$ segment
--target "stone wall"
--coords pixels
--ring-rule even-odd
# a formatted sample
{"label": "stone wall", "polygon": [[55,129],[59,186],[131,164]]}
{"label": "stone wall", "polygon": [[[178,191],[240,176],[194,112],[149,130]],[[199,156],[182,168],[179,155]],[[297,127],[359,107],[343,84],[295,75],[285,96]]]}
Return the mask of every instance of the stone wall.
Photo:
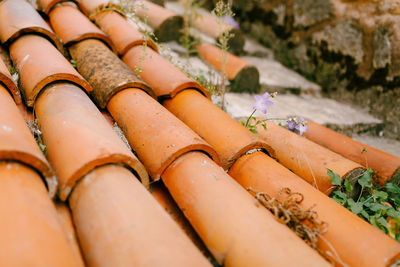
{"label": "stone wall", "polygon": [[360,0],[356,1],[332,0],[233,0],[234,10],[241,23],[242,30],[257,38],[260,42],[274,50],[276,58],[284,64],[302,74],[307,78],[320,84],[325,94],[336,99],[357,104],[363,107],[369,108],[372,113],[386,122],[385,135],[400,140],[400,2],[396,0]]}

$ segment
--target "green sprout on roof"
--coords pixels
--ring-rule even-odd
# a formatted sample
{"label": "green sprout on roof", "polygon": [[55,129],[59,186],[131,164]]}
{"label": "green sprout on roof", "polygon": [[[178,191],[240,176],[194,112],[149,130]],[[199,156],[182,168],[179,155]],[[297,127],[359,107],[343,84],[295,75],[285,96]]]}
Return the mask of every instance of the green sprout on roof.
{"label": "green sprout on roof", "polygon": [[351,193],[354,189],[354,187],[347,178],[342,180],[340,176],[329,169],[327,169],[327,173],[331,180],[332,185],[336,186],[336,189],[331,193],[331,198],[346,208],[389,236],[400,242],[400,187],[394,183],[388,181],[384,186],[380,186],[372,182],[373,170],[369,168],[363,172],[357,181],[358,185],[361,186],[361,192],[356,200],[350,197]]}

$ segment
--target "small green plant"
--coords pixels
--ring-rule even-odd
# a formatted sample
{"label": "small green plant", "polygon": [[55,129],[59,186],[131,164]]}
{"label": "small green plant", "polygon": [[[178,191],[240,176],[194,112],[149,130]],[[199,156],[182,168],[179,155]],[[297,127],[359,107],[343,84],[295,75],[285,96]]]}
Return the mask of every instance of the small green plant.
{"label": "small green plant", "polygon": [[210,69],[207,74],[208,74],[209,77],[211,77],[211,81],[209,81],[201,72],[198,76],[189,74],[189,77],[193,78],[196,82],[198,82],[201,86],[207,90],[207,92],[211,94],[211,95],[215,95],[217,93],[218,89],[216,84],[217,83],[212,81],[216,79],[215,77],[213,78],[214,71],[213,73]]}
{"label": "small green plant", "polygon": [[[259,95],[254,95],[256,102],[253,107],[253,111],[249,116],[246,121],[240,121],[241,124],[255,134],[259,134],[257,128],[260,124],[265,130],[267,130],[267,126],[266,122],[269,120],[282,121],[286,121],[290,131],[297,132],[301,135],[307,131],[307,121],[303,118],[295,116],[287,118],[270,118],[260,119],[254,116],[257,110],[261,111],[262,113],[267,114],[267,109],[275,104],[269,99],[277,96],[277,92],[269,94],[268,91],[261,96]],[[282,123],[279,123],[279,126],[283,126]]]}
{"label": "small green plant", "polygon": [[225,3],[223,0],[219,0],[216,5],[212,12],[218,19],[219,29],[222,33],[218,36],[217,44],[221,49],[222,53],[221,58],[222,56],[221,72],[220,70],[221,75],[220,92],[222,99],[221,105],[223,110],[225,110],[225,99],[226,87],[225,83],[227,79],[225,71],[226,67],[227,55],[229,48],[228,42],[234,36],[229,29],[225,28],[222,19],[224,17],[234,17],[234,14],[231,9],[231,5],[229,3]]}
{"label": "small green plant", "polygon": [[354,187],[347,178],[342,180],[339,175],[328,169],[327,173],[331,180],[331,183],[337,188],[331,193],[331,198],[352,212],[365,220],[388,235],[400,242],[400,214],[399,210],[400,206],[400,187],[394,183],[388,182],[383,186],[373,184],[372,179],[373,172],[372,169],[367,169],[359,178],[357,182],[361,187],[361,191],[356,201],[350,197]]}
{"label": "small green plant", "polygon": [[77,62],[73,59],[71,59],[70,62],[75,69],[77,68],[76,63]]}
{"label": "small green plant", "polygon": [[148,55],[147,51],[148,47],[148,42],[151,42],[157,45],[157,39],[153,32],[150,30],[150,26],[148,24],[148,16],[144,16],[141,21],[138,17],[136,12],[138,8],[146,9],[144,2],[140,1],[123,0],[119,0],[119,4],[118,6],[120,11],[128,20],[132,21],[143,34],[143,52],[140,59],[140,64],[135,66],[134,69],[136,75],[140,75],[143,71],[143,65],[145,60]]}
{"label": "small green plant", "polygon": [[196,46],[201,43],[201,40],[191,35],[191,31],[194,21],[198,16],[197,10],[198,6],[198,4],[196,0],[180,0],[179,2],[183,5],[184,9],[183,20],[184,20],[184,24],[182,30],[182,34],[180,38],[179,37],[179,42],[185,49],[187,51],[186,55],[187,59],[190,55],[194,55],[198,53],[197,52]]}
{"label": "small green plant", "polygon": [[27,123],[28,127],[33,135],[40,149],[45,156],[47,156],[47,148],[44,144],[41,130],[39,128],[38,124],[37,119],[34,120]]}
{"label": "small green plant", "polygon": [[255,109],[251,115],[250,115],[246,121],[247,122],[241,121],[239,122],[250,131],[255,134],[258,134],[257,126],[260,125],[265,129],[263,130],[267,130],[266,120],[261,120],[253,116],[256,110]]}
{"label": "small green plant", "polygon": [[275,104],[270,100],[270,96],[272,98],[276,96],[276,93],[272,94],[270,94],[266,92],[262,96],[258,95],[254,95],[256,102],[254,106],[253,105],[253,110],[252,112],[245,122],[241,120],[241,124],[255,134],[258,134],[257,127],[257,126],[261,124],[265,131],[267,128],[266,123],[266,119],[261,120],[255,117],[254,116],[255,112],[258,110],[265,114],[267,113],[267,108],[272,106]]}

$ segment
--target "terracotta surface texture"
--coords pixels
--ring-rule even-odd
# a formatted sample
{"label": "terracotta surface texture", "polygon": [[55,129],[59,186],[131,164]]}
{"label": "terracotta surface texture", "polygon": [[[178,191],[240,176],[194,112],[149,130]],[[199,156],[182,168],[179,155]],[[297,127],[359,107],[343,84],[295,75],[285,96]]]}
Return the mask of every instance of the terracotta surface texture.
{"label": "terracotta surface texture", "polygon": [[[161,1],[57,0],[0,0],[0,266],[77,267],[81,266],[198,267],[331,266],[393,267],[400,262],[400,243],[393,239],[329,197],[334,188],[327,173],[329,169],[350,180],[355,189],[349,197],[358,197],[360,190],[357,180],[369,166],[377,172],[377,181],[382,185],[389,180],[400,185],[400,158],[367,146],[310,121],[304,138],[268,121],[266,131],[258,124],[258,135],[253,134],[211,101],[211,96],[194,78],[159,54],[157,44],[133,25],[130,10],[134,7],[136,16],[152,28],[159,42],[177,40],[182,36],[183,18],[155,3]],[[282,222],[284,213],[278,215],[262,206],[255,192],[261,192],[273,198],[280,198],[283,190],[289,190],[302,199],[292,213],[299,212],[300,207],[309,211],[327,226],[314,247],[310,246],[295,232]],[[202,43],[196,46],[199,57],[218,71],[224,71],[230,83],[230,91],[258,92],[260,85],[258,68],[228,52],[224,66],[221,49],[214,45]],[[222,33],[228,31],[234,35],[229,44],[232,53],[243,52],[245,38],[241,31],[209,15],[199,14],[195,20],[195,27],[218,41]]]}
{"label": "terracotta surface texture", "polygon": [[154,29],[154,33],[160,42],[165,42],[169,41],[178,40],[181,34],[180,32],[183,26],[183,18],[168,10],[163,7],[148,1],[142,0],[137,6],[136,11],[136,15],[146,22]]}
{"label": "terracotta surface texture", "polygon": [[97,40],[85,40],[74,45],[69,49],[72,57],[76,62],[77,69],[95,89],[91,93],[95,101],[101,108],[105,108],[112,97],[117,93],[128,88],[137,88],[142,90],[154,98],[156,97],[151,88],[145,83],[115,55],[104,44]]}
{"label": "terracotta surface texture", "polygon": [[327,231],[323,234],[318,243],[318,248],[325,252],[329,251],[330,255],[337,255],[329,258],[339,266],[389,266],[389,264],[400,257],[400,244],[362,219],[314,188],[309,184],[261,152],[255,152],[255,153],[243,156],[233,165],[229,172],[232,177],[245,188],[251,188],[259,192],[264,192],[268,194],[272,197],[277,197],[279,192],[283,188],[289,188],[293,192],[298,192],[304,195],[304,199],[301,205],[304,209],[312,208],[318,215],[318,220],[323,221],[327,223]]}
{"label": "terracotta surface texture", "polygon": [[128,51],[123,57],[123,61],[133,70],[139,68],[141,71],[139,75],[153,90],[159,99],[172,98],[180,92],[187,89],[193,89],[197,90],[207,97],[210,97],[209,93],[196,82],[187,76],[180,70],[154,51],[150,49],[147,49],[143,46],[135,46]]}
{"label": "terracotta surface texture", "polygon": [[41,95],[37,101],[35,108],[39,126],[43,134],[43,139],[48,151],[47,155],[50,162],[56,171],[60,186],[59,196],[63,201],[68,197],[76,182],[95,167],[111,163],[118,163],[129,167],[137,173],[143,184],[148,186],[148,176],[143,166],[118,136],[112,129],[96,107],[82,90],[74,85],[66,83],[60,83],[49,86]]}
{"label": "terracotta surface texture", "polygon": [[244,49],[243,48],[245,43],[245,38],[243,33],[239,30],[234,28],[228,24],[222,21],[223,20],[219,21],[217,17],[205,14],[198,14],[194,20],[194,26],[203,32],[212,37],[218,41],[218,39],[224,32],[229,31],[233,36],[228,42],[229,47],[235,52],[238,52]]}
{"label": "terracotta surface texture", "polygon": [[101,41],[107,45],[111,49],[116,53],[117,53],[116,49],[110,39],[100,30],[81,13],[76,7],[69,5],[60,5],[55,8],[50,12],[49,16],[51,25],[59,37],[63,42],[66,47],[74,43],[87,39],[97,39]]}
{"label": "terracotta surface texture", "polygon": [[13,101],[12,98],[5,88],[0,85],[0,161],[5,160],[17,161],[31,167],[41,174],[49,188],[51,195],[54,196],[55,190],[54,182],[56,183],[53,170],[52,170],[43,154],[39,148],[32,134],[31,133],[17,107]]}
{"label": "terracotta surface texture", "polygon": [[146,44],[155,51],[158,51],[157,45],[150,40],[146,40],[144,34],[128,23],[126,19],[120,14],[116,12],[110,11],[106,11],[108,12],[103,12],[95,16],[95,21],[98,26],[110,37],[112,41],[115,45],[118,51],[119,55],[123,56],[131,48],[138,45],[142,45]]}
{"label": "terracotta surface texture", "polygon": [[211,266],[207,260],[149,193],[139,182],[129,170],[120,166],[110,165],[95,169],[81,180],[72,194],[69,200],[79,238],[88,266],[133,266],[161,266]]}
{"label": "terracotta surface texture", "polygon": [[4,62],[3,61],[1,57],[0,58],[0,84],[2,84],[9,92],[13,97],[16,104],[21,104],[22,100],[21,95],[17,86],[13,80],[8,68]]}
{"label": "terracotta surface texture", "polygon": [[167,109],[181,120],[210,144],[217,152],[221,160],[221,166],[225,169],[229,169],[232,164],[239,158],[247,152],[253,149],[263,149],[271,155],[275,155],[274,150],[266,142],[262,140],[242,126],[236,121],[209,100],[195,90],[187,90],[180,93],[172,99],[164,101],[164,105]]}
{"label": "terracotta surface texture", "polygon": [[2,43],[9,45],[20,36],[26,34],[37,34],[45,37],[55,45],[58,49],[62,50],[62,45],[54,33],[48,25],[28,2],[24,0],[5,0],[0,3],[0,39]]}
{"label": "terracotta surface texture", "polygon": [[[259,73],[256,67],[247,62],[239,57],[227,52],[226,57],[226,62],[224,72],[229,80],[231,81],[232,92],[242,91],[257,92],[259,85]],[[223,65],[223,59],[222,52],[220,48],[214,45],[206,43],[202,43],[198,45],[197,44],[196,48],[200,57],[205,61],[213,66],[217,71],[222,71]]]}
{"label": "terracotta surface texture", "polygon": [[331,180],[327,173],[327,168],[338,174],[343,178],[349,178],[352,184],[356,184],[357,180],[362,173],[364,168],[360,165],[341,156],[290,131],[271,122],[267,122],[267,131],[260,127],[258,129],[260,138],[270,145],[275,150],[275,158],[283,165],[294,172],[323,193],[329,195],[335,187],[331,184]]}
{"label": "terracotta surface texture", "polygon": [[304,134],[308,139],[325,147],[345,157],[366,167],[370,167],[376,172],[378,181],[382,185],[386,182],[392,179],[394,182],[399,183],[400,179],[400,158],[377,149],[356,141],[348,137],[331,130],[312,121],[308,121],[308,131]]}
{"label": "terracotta surface texture", "polygon": [[162,174],[169,165],[176,159],[188,152],[193,151],[201,151],[213,158],[219,164],[219,159],[214,149],[198,136],[182,122],[165,109],[165,108],[141,90],[135,89],[127,89],[116,94],[110,101],[107,108],[113,117],[125,134],[131,146],[145,166],[151,176],[155,180],[159,180]]}
{"label": "terracotta surface texture", "polygon": [[75,228],[72,217],[71,212],[67,204],[62,202],[61,202],[56,201],[55,204],[56,210],[60,221],[69,244],[76,258],[81,264],[83,266],[85,265],[84,260],[82,256],[80,247],[78,239],[76,233]]}
{"label": "terracotta surface texture", "polygon": [[276,220],[273,216],[260,206],[255,205],[253,198],[226,174],[224,170],[202,153],[192,152],[182,156],[167,168],[162,177],[164,182],[174,199],[213,255],[219,263],[224,263],[224,266],[328,266],[327,262],[314,250],[307,245],[290,230]]}
{"label": "terracotta surface texture", "polygon": [[49,197],[45,187],[38,174],[33,170],[25,165],[13,162],[4,161],[0,163],[0,187],[2,191],[0,195],[0,233],[2,242],[0,242],[0,266],[63,266],[67,267],[84,266],[76,258],[66,238],[55,208]]}
{"label": "terracotta surface texture", "polygon": [[94,14],[95,13],[101,13],[96,11],[100,11],[100,9],[110,3],[110,1],[108,0],[76,0],[76,1],[79,5],[81,9],[86,15],[90,16]]}
{"label": "terracotta surface texture", "polygon": [[[206,43],[202,43],[196,47],[198,51],[200,57],[201,57],[207,62],[213,66],[218,70],[221,70],[222,66],[222,62],[221,49],[214,45]],[[243,68],[250,65],[249,63],[243,60],[238,57],[231,54],[227,54],[227,60],[225,70],[227,76],[229,80],[234,80],[236,76]]]}
{"label": "terracotta surface texture", "polygon": [[36,99],[46,85],[59,81],[69,81],[83,88],[89,93],[92,89],[90,86],[57,49],[56,49],[45,39],[39,36],[31,35],[27,35],[19,38],[10,46],[10,55],[14,64],[20,75],[20,88],[23,95],[28,106],[33,106]]}
{"label": "terracotta surface texture", "polygon": [[175,202],[165,186],[162,181],[151,183],[150,191],[152,195],[158,203],[170,216],[180,227],[191,240],[203,254],[207,257],[212,256],[200,238],[184,215]]}
{"label": "terracotta surface texture", "polygon": [[38,9],[47,15],[48,15],[53,8],[59,3],[64,2],[66,2],[66,0],[37,0]]}

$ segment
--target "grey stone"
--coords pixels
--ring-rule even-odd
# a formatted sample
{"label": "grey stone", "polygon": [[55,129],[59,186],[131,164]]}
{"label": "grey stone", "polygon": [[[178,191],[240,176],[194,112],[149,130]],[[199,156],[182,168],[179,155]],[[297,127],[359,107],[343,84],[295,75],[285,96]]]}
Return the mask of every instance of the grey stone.
{"label": "grey stone", "polygon": [[332,4],[330,0],[295,0],[293,10],[294,8],[294,26],[298,28],[299,27],[308,27],[330,18],[333,13],[333,8]]}
{"label": "grey stone", "polygon": [[338,24],[334,26],[328,26],[323,30],[314,34],[313,35],[313,40],[318,43],[320,43],[323,41],[327,42],[328,48],[331,52],[332,51],[353,57],[355,59],[355,63],[358,64],[362,62],[364,54],[362,44],[363,34],[362,29],[358,26],[356,22],[349,20],[343,21]]}
{"label": "grey stone", "polygon": [[276,7],[271,10],[277,15],[277,19],[275,23],[278,25],[283,26],[284,26],[285,20],[286,11],[286,7],[284,5],[280,5]]}
{"label": "grey stone", "polygon": [[391,45],[389,33],[388,29],[385,27],[379,27],[374,30],[373,36],[374,34],[373,41],[374,54],[373,57],[373,67],[376,68],[383,68],[391,62]]}
{"label": "grey stone", "polygon": [[[343,127],[347,127],[359,124],[369,124],[374,125],[382,123],[382,121],[368,114],[368,110],[353,107],[349,105],[341,103],[331,99],[319,97],[315,97],[310,95],[302,95],[298,96],[289,94],[282,94],[271,100],[276,104],[268,109],[267,118],[286,118],[292,116],[300,116],[314,121],[321,124],[328,125],[335,125]],[[245,94],[228,93],[226,96],[227,102],[227,111],[233,118],[244,118],[249,116],[253,110],[253,106],[255,102],[253,95]],[[257,111],[255,115],[258,116],[264,116],[262,113]]]}
{"label": "grey stone", "polygon": [[275,88],[279,89],[284,88],[298,88],[302,91],[309,91],[318,92],[321,90],[320,86],[314,83],[309,81],[303,77],[299,74],[285,67],[280,63],[273,59],[253,57],[241,57],[245,60],[258,68],[260,75],[260,83],[267,86],[271,88]]}
{"label": "grey stone", "polygon": [[381,150],[393,155],[400,157],[400,141],[398,141],[391,139],[381,137],[365,136],[353,136],[352,138],[360,142],[373,147]]}

